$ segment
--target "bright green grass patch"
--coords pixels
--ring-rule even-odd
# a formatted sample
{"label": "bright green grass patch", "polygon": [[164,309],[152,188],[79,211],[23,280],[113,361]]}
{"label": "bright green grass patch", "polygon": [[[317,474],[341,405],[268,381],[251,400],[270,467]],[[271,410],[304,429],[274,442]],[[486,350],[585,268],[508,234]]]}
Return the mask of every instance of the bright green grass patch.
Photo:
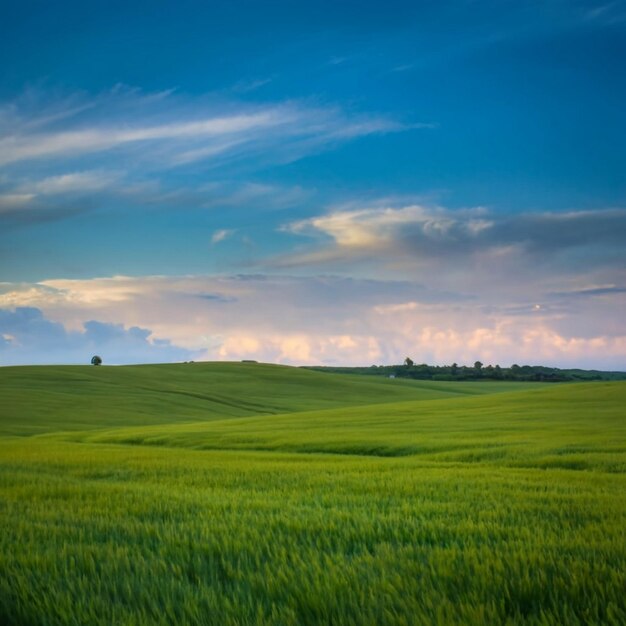
{"label": "bright green grass patch", "polygon": [[266,453],[202,452],[60,443],[17,439],[0,447],[3,531],[0,535],[0,617],[8,624],[359,624],[623,624],[626,619],[624,588],[626,581],[626,481],[623,475],[532,469],[495,469],[478,465],[431,465],[414,458],[387,459]]}
{"label": "bright green grass patch", "polygon": [[257,417],[199,423],[121,429],[71,434],[71,439],[80,441],[188,447],[199,449],[236,449],[390,456],[419,455],[427,460],[465,462],[626,472],[626,382],[609,382],[554,386],[534,391],[430,401],[396,403],[279,415],[269,419]]}
{"label": "bright green grass patch", "polygon": [[52,431],[153,424],[271,414],[398,401],[443,398],[504,391],[520,387],[520,383],[439,383],[365,378],[358,376],[331,376],[298,368],[259,364],[235,363],[192,363],[186,364],[112,367],[76,366],[0,367],[0,433],[26,435]]}

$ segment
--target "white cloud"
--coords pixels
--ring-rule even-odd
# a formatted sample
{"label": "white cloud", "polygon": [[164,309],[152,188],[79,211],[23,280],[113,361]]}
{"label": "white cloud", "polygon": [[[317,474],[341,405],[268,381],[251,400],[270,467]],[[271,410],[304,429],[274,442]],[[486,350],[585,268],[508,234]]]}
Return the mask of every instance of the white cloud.
{"label": "white cloud", "polygon": [[[255,172],[269,165],[286,164],[363,136],[402,131],[417,127],[380,116],[364,114],[349,114],[337,107],[313,105],[296,101],[256,104],[219,101],[215,96],[189,97],[169,91],[152,94],[119,86],[109,92],[91,97],[80,93],[57,101],[39,93],[30,93],[12,102],[0,103],[0,212],[5,220],[23,223],[52,219],[104,206],[110,206],[122,196],[136,205],[175,202],[201,208],[220,206],[288,207],[303,200],[308,194],[297,186],[278,188],[274,185],[251,182]],[[199,166],[204,173],[202,179],[197,175]]]}
{"label": "white cloud", "polygon": [[99,170],[94,170],[90,171],[83,171],[71,172],[59,175],[46,177],[37,181],[24,183],[20,186],[34,194],[39,194],[46,195],[100,191],[109,187],[114,184],[118,183],[122,176],[120,172]]}
{"label": "white cloud", "polygon": [[144,94],[135,90],[119,89],[88,100],[76,96],[61,104],[55,102],[37,103],[34,109],[30,97],[28,107],[18,100],[3,107],[7,121],[0,124],[0,166],[35,160],[57,163],[91,155],[104,154],[113,150],[137,157],[140,147],[142,160],[158,160],[161,166],[181,165],[247,150],[268,157],[266,147],[271,146],[276,152],[281,144],[288,144],[289,151],[282,150],[283,156],[315,150],[328,143],[376,133],[396,132],[415,127],[384,118],[364,115],[350,117],[337,108],[312,107],[302,103],[292,102],[252,106],[239,103],[214,103],[205,98],[185,98],[171,92]]}
{"label": "white cloud", "polygon": [[[122,324],[126,327],[149,328],[156,337],[169,340],[171,344],[201,354],[199,358],[234,360],[245,358],[293,364],[370,364],[401,362],[408,353],[416,362],[445,363],[472,363],[477,359],[490,364],[522,363],[626,369],[626,337],[620,312],[626,308],[626,293],[615,290],[598,295],[600,306],[591,295],[565,302],[563,294],[551,299],[510,301],[504,297],[487,302],[432,290],[411,282],[360,280],[326,276],[304,278],[251,275],[245,276],[116,277],[86,280],[52,280],[40,284],[0,285],[0,310],[24,306],[39,308],[51,322],[62,323],[68,332],[83,332],[85,322],[97,318],[102,324]],[[0,328],[0,333],[16,335],[11,328]]]}
{"label": "white cloud", "polygon": [[223,241],[230,237],[235,232],[230,229],[221,229],[214,232],[211,238],[211,243],[214,245]]}
{"label": "white cloud", "polygon": [[428,286],[471,293],[479,297],[523,293],[533,299],[538,293],[562,291],[567,284],[569,289],[579,289],[583,283],[626,284],[626,267],[622,248],[626,239],[626,209],[514,214],[499,214],[483,208],[456,210],[418,205],[397,206],[388,206],[336,208],[327,213],[283,225],[282,231],[293,235],[308,236],[310,244],[264,261],[265,267],[274,269],[297,268],[311,272],[327,266],[382,277],[415,277]]}
{"label": "white cloud", "polygon": [[396,208],[390,207],[340,211],[284,225],[284,230],[295,233],[322,233],[331,237],[338,246],[356,250],[361,249],[368,254],[371,248],[381,248],[395,244],[403,229],[409,227],[417,227],[429,238],[442,240],[448,237],[458,236],[459,232],[468,235],[475,235],[492,226],[493,222],[485,218],[483,209],[453,212],[439,207],[434,208],[417,205],[411,205],[406,207]]}
{"label": "white cloud", "polygon": [[73,156],[88,153],[105,151],[126,144],[158,140],[195,139],[202,137],[208,138],[224,135],[236,135],[256,129],[280,125],[289,122],[289,116],[276,109],[266,111],[241,115],[211,117],[182,123],[171,123],[149,126],[142,126],[137,124],[133,127],[113,126],[106,128],[92,128],[25,135],[14,135],[0,139],[0,165],[18,161],[55,156]]}

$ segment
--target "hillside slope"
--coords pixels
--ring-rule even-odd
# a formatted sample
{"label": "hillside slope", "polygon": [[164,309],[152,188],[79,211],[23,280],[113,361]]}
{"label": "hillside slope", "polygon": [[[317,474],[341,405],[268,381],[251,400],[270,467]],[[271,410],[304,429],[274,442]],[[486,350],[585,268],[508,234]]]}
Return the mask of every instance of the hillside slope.
{"label": "hillside slope", "polygon": [[131,366],[117,367],[65,366],[11,367],[0,368],[0,434],[26,435],[54,431],[218,419],[413,400],[425,400],[504,391],[511,388],[512,384],[436,383],[428,381],[405,381],[324,374],[291,367],[250,363],[218,363],[205,363]]}
{"label": "hillside slope", "polygon": [[253,417],[231,420],[128,428],[73,434],[71,440],[93,443],[116,443],[182,447],[198,449],[248,450],[383,456],[402,456],[417,455],[424,460],[451,462],[494,462],[499,464],[577,469],[599,469],[616,472],[626,472],[626,414],[626,382],[606,382],[580,384],[517,392],[440,400],[412,401],[277,415],[270,419]]}

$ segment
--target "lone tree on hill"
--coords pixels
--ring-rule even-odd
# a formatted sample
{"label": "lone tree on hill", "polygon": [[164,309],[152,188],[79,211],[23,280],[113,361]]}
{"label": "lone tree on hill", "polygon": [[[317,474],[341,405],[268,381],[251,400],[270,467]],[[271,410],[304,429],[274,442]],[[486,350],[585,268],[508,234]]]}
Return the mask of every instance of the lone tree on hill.
{"label": "lone tree on hill", "polygon": [[406,357],[404,361],[404,365],[408,367],[412,367],[414,365],[414,361],[409,357]]}
{"label": "lone tree on hill", "polygon": [[100,356],[96,355],[94,355],[91,360],[91,364],[95,366],[98,366],[102,364],[102,359]]}

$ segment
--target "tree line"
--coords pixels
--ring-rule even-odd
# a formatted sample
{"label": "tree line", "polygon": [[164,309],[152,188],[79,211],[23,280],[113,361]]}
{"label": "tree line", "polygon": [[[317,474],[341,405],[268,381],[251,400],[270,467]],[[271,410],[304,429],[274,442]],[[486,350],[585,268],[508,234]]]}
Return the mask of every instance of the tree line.
{"label": "tree line", "polygon": [[472,365],[460,365],[456,363],[449,365],[429,365],[425,363],[417,364],[408,356],[401,365],[372,365],[368,367],[347,367],[311,366],[306,369],[338,373],[369,375],[425,380],[452,381],[468,381],[483,380],[533,382],[561,382],[607,380],[626,380],[626,372],[610,372],[594,370],[572,369],[564,369],[534,365],[522,365],[514,364],[508,367],[503,367],[498,364],[491,364],[485,365],[478,360]]}

